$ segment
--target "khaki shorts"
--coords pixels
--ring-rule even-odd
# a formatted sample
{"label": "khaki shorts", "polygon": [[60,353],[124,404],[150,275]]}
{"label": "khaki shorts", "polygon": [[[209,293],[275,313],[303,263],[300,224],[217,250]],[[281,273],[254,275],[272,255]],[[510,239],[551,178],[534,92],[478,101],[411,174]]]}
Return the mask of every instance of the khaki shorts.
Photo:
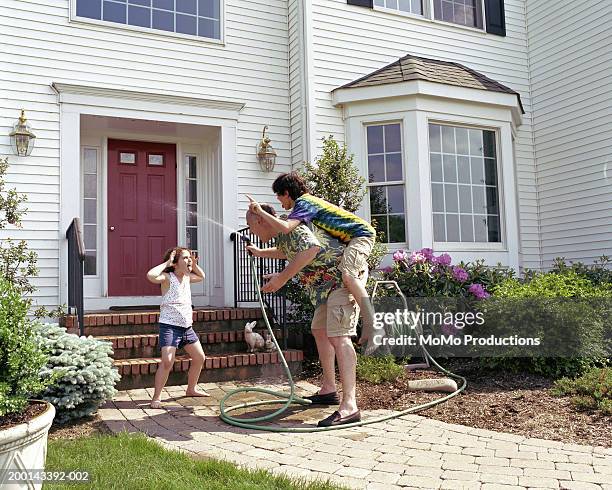
{"label": "khaki shorts", "polygon": [[356,303],[353,297],[345,287],[334,290],[329,294],[327,302],[316,308],[311,325],[311,330],[327,329],[327,336],[332,337],[355,336],[357,333],[356,328],[359,315],[359,307]]}
{"label": "khaki shorts", "polygon": [[344,251],[342,258],[339,265],[339,270],[354,278],[363,279],[363,274],[368,271],[367,260],[371,252],[374,245],[375,237],[354,237],[349,243]]}

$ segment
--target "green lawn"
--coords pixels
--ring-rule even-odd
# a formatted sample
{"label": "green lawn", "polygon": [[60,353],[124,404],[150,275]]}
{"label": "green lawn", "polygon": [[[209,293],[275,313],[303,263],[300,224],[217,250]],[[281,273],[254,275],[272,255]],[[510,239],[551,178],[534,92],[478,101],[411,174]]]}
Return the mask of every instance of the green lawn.
{"label": "green lawn", "polygon": [[45,490],[60,488],[77,489],[81,488],[116,489],[270,489],[291,489],[328,490],[342,488],[322,482],[306,483],[305,481],[274,476],[263,470],[254,471],[241,469],[229,463],[212,460],[197,461],[186,455],[165,449],[141,435],[124,434],[115,435],[100,435],[69,440],[61,439],[49,441],[46,471],[88,471],[90,476],[90,484],[58,483],[50,483],[43,485]]}

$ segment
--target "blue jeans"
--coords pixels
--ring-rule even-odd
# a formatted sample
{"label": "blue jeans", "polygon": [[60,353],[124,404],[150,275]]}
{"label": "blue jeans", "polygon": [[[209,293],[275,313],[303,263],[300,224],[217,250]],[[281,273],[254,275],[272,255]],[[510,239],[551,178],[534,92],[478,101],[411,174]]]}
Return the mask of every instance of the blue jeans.
{"label": "blue jeans", "polygon": [[159,323],[159,348],[168,347],[176,347],[178,350],[188,344],[198,343],[199,339],[192,327],[185,328],[163,323]]}

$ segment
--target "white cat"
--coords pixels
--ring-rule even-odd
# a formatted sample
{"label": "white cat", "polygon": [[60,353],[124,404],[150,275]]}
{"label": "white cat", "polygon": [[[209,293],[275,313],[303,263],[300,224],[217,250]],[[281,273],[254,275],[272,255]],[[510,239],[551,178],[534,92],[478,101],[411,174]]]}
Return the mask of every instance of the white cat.
{"label": "white cat", "polygon": [[256,324],[256,320],[245,325],[245,332],[244,336],[249,348],[248,348],[247,352],[251,353],[264,348],[265,343],[263,337],[259,334],[252,331]]}

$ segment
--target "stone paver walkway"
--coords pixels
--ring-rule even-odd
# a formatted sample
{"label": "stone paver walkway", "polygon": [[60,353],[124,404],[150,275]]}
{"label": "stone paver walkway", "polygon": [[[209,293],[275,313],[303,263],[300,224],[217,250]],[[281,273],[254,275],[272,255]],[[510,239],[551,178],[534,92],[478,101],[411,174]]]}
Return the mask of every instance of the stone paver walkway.
{"label": "stone paver walkway", "polygon": [[[612,490],[612,449],[556,442],[450,424],[415,415],[411,415],[381,423],[337,431],[306,434],[273,433],[236,428],[223,423],[218,417],[220,399],[229,391],[246,384],[234,383],[200,384],[211,394],[211,398],[187,398],[183,396],[185,387],[167,387],[165,395],[165,409],[148,409],[152,389],[122,391],[100,411],[101,417],[112,431],[144,432],[165,447],[186,452],[198,457],[224,459],[249,468],[262,468],[291,476],[329,480],[351,488],[391,490],[396,488],[491,489],[539,488],[596,489]],[[293,426],[316,425],[316,421],[331,413],[335,407],[303,409],[298,407],[279,421],[282,425]],[[316,386],[305,382],[297,382],[299,394],[310,394],[316,391]],[[384,410],[363,412],[363,420],[391,412]],[[261,399],[258,394],[233,399],[230,406],[240,401]],[[260,384],[258,386],[283,391],[287,386]]]}

